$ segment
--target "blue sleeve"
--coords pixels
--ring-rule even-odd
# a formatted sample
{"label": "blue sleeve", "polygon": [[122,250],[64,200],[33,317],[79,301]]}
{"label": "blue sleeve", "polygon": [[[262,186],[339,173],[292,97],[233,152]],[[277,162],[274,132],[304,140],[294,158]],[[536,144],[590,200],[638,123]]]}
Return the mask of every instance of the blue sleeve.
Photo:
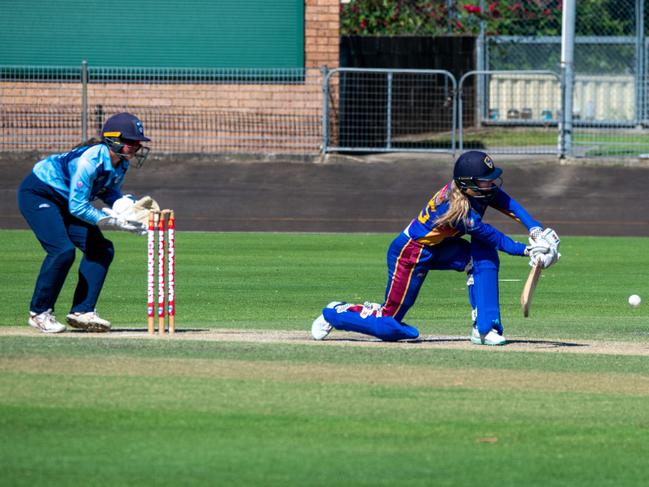
{"label": "blue sleeve", "polygon": [[534,227],[544,227],[541,223],[532,217],[525,209],[525,208],[505,192],[503,190],[499,190],[494,198],[490,203],[490,206],[522,224],[529,230]]}
{"label": "blue sleeve", "polygon": [[526,245],[515,241],[491,225],[482,222],[480,215],[471,210],[467,224],[466,233],[472,236],[472,238],[476,238],[499,250],[511,255],[524,255]]}
{"label": "blue sleeve", "polygon": [[87,158],[84,154],[76,160],[75,164],[70,164],[70,181],[68,205],[71,214],[76,217],[91,224],[96,224],[99,219],[105,216],[105,214],[90,204],[92,187],[97,175],[97,165]]}

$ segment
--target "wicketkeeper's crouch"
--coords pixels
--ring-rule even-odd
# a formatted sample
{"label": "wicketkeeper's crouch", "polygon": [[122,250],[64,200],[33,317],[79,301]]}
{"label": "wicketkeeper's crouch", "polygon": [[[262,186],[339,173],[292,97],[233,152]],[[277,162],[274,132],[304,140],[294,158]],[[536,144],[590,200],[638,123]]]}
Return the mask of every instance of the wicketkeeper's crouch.
{"label": "wicketkeeper's crouch", "polygon": [[[452,181],[443,186],[404,230],[392,241],[387,254],[388,277],[384,303],[353,304],[341,302],[331,302],[312,324],[312,336],[318,340],[324,339],[332,328],[363,333],[388,341],[418,338],[418,329],[403,322],[404,316],[413,305],[429,270],[453,270],[467,273],[468,296],[472,309],[473,327],[470,341],[477,344],[500,345],[506,343],[500,314],[498,284],[499,261],[498,250],[512,255],[529,256],[531,263],[541,262],[547,268],[558,260],[559,238],[554,230],[545,228],[501,188],[502,169],[496,167],[490,156],[480,151],[470,151],[461,155],[455,163]],[[517,242],[482,220],[487,207],[493,207],[523,224],[529,232],[529,245]],[[463,239],[462,235],[469,235],[471,240]]]}
{"label": "wicketkeeper's crouch", "polygon": [[[96,305],[114,254],[113,244],[102,234],[102,229],[121,230],[141,234],[146,234],[146,227],[131,214],[136,202],[122,194],[121,187],[131,161],[139,167],[146,159],[149,149],[141,144],[151,140],[144,133],[142,122],[131,113],[119,113],[109,118],[104,124],[101,137],[85,141],[67,152],[50,155],[38,162],[23,181],[18,191],[18,205],[22,214],[47,254],[38,275],[30,306],[28,324],[44,333],[57,333],[65,331],[65,325],[57,321],[53,313],[62,287],[75,258],[75,247],[81,250],[83,257],[79,266],[79,277],[67,321],[70,326],[88,331],[109,331],[111,324],[96,313]],[[90,204],[98,198],[113,208],[100,210]]]}

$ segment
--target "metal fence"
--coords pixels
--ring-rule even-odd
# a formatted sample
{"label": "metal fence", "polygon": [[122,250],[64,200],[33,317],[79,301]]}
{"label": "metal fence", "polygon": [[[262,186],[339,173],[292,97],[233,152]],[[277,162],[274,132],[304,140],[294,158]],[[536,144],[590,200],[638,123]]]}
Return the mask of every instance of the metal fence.
{"label": "metal fence", "polygon": [[[30,150],[63,151],[98,133],[107,116],[120,111],[130,111],[140,116],[153,140],[152,148],[159,152],[192,153],[277,153],[314,154],[320,151],[378,152],[397,151],[451,152],[477,147],[495,153],[561,153],[561,89],[557,74],[551,71],[484,70],[468,73],[458,80],[446,70],[335,69],[259,70],[238,70],[136,69],[89,67],[84,64],[78,67],[24,67],[0,66],[0,151]],[[603,77],[577,77],[575,84],[575,116],[572,155],[589,157],[612,156],[635,156],[649,152],[647,120],[636,117],[638,97],[646,102],[647,83],[643,82],[640,96],[626,74]],[[629,115],[629,120],[605,118],[603,105]]]}
{"label": "metal fence", "polygon": [[[561,87],[559,74],[551,71],[474,71],[464,74],[458,82],[459,96],[459,150],[488,148],[490,152],[497,153],[558,154],[562,147],[561,106]],[[466,107],[465,100],[471,100],[475,102]],[[490,107],[485,111],[484,106]]]}
{"label": "metal fence", "polygon": [[450,72],[439,70],[410,70],[339,68],[327,73],[324,83],[323,151],[349,151],[364,152],[409,151],[446,152],[454,150],[456,143],[456,125],[457,109],[456,100],[457,82]]}
{"label": "metal fence", "polygon": [[285,152],[310,153],[319,151],[322,137],[322,71],[318,69],[170,69],[89,67],[83,62],[79,67],[46,67],[0,66],[0,150],[65,150],[98,133],[105,119],[112,114],[122,111],[132,111],[145,121],[146,130],[153,140],[152,146],[159,152],[202,153],[262,153]]}

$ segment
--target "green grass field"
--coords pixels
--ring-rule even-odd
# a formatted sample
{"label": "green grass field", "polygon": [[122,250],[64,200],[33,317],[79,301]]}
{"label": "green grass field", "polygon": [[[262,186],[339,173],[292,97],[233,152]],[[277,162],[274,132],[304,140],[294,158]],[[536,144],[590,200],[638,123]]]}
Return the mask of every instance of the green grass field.
{"label": "green grass field", "polygon": [[[644,131],[634,130],[591,129],[577,128],[573,131],[572,142],[576,151],[583,152],[583,157],[636,157],[640,154],[649,152],[649,139]],[[463,133],[463,148],[493,150],[504,147],[545,147],[551,151],[556,148],[558,133],[556,127],[535,128],[487,127],[477,129],[466,126]],[[432,143],[447,147],[451,145],[451,138],[447,133],[428,138],[427,143]]]}
{"label": "green grass field", "polygon": [[[353,343],[344,341],[266,343],[192,339],[191,332],[179,333],[179,339],[69,334],[59,336],[25,333],[28,304],[43,253],[29,231],[0,231],[3,247],[0,276],[2,315],[0,334],[0,475],[3,485],[257,485],[621,486],[646,484],[649,445],[649,322],[646,303],[633,310],[625,300],[633,292],[649,299],[647,238],[563,237],[560,263],[542,274],[530,318],[523,319],[517,302],[528,268],[525,259],[501,255],[501,304],[509,340],[621,342],[621,350],[608,353],[573,353],[569,346],[553,352],[477,347],[458,349],[410,344]],[[208,328],[305,332],[321,307],[332,299],[381,301],[385,283],[385,250],[393,235],[337,234],[177,233],[177,324],[179,331]],[[130,235],[110,234],[118,252],[97,308],[117,328],[146,329],[146,241]],[[468,335],[470,323],[464,274],[450,272],[432,272],[407,320],[427,336]],[[67,312],[76,275],[73,271],[59,300],[58,316],[62,319]],[[625,355],[624,343],[648,353]]]}

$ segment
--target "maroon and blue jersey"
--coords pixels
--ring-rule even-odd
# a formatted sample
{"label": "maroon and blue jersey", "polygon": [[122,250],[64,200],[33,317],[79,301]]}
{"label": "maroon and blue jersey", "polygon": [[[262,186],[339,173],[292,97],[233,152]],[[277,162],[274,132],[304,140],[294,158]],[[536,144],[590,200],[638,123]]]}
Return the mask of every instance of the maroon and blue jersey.
{"label": "maroon and blue jersey", "polygon": [[412,240],[426,246],[435,246],[449,238],[467,235],[480,240],[499,250],[512,255],[524,255],[525,245],[515,241],[494,227],[482,221],[487,208],[492,207],[524,225],[529,230],[534,227],[543,226],[536,220],[517,202],[500,188],[492,200],[486,201],[469,197],[470,210],[465,223],[461,222],[454,226],[447,224],[438,225],[436,222],[449,210],[449,197],[452,187],[452,183],[448,183],[435,194],[421,211],[417,217],[413,219],[404,232]]}

